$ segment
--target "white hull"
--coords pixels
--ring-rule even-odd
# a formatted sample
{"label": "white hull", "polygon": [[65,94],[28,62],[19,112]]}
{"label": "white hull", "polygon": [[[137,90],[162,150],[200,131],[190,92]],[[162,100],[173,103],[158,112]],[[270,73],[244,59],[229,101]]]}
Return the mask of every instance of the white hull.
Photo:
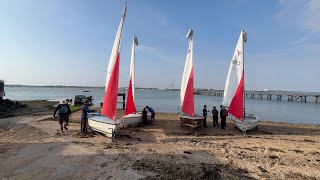
{"label": "white hull", "polygon": [[193,129],[198,128],[196,127],[201,127],[202,123],[202,122],[204,118],[203,116],[191,116],[183,114],[182,114],[180,115],[179,115],[181,122],[181,127],[184,126],[188,126],[192,128]]}
{"label": "white hull", "polygon": [[236,127],[241,130],[245,135],[246,131],[256,128],[257,128],[259,120],[260,120],[260,118],[254,115],[246,115],[245,119],[242,120],[244,121],[241,121],[235,118],[232,118],[232,119],[234,122]]}
{"label": "white hull", "polygon": [[[124,126],[132,125],[136,125],[144,123],[143,122],[142,115],[141,113],[137,113],[135,114],[130,114],[123,116],[123,122]],[[147,117],[148,119],[149,122],[151,119],[151,115],[149,112]]]}
{"label": "white hull", "polygon": [[108,137],[110,137],[114,138],[116,133],[118,129],[118,127],[121,122],[121,120],[117,118],[116,121],[114,121],[102,115],[95,114],[91,116],[89,116],[88,121],[90,127],[95,131],[97,131],[104,134]]}

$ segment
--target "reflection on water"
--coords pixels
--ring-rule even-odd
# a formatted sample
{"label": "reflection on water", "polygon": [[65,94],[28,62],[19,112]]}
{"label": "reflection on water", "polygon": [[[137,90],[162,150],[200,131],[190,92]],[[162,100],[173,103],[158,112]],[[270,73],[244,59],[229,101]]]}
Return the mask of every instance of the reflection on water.
{"label": "reflection on water", "polygon": [[[284,97],[283,101],[250,99],[246,99],[246,112],[260,115],[262,120],[296,123],[316,124],[320,124],[320,104],[314,103],[314,99],[308,99],[309,103],[295,102],[288,102]],[[92,95],[94,98],[94,104],[99,105],[103,98],[104,94],[104,89],[100,88],[50,88],[28,87],[5,87],[6,94],[6,98],[17,100],[33,100],[37,99],[56,100],[70,98],[74,98],[74,96],[82,94],[87,96]],[[136,90],[135,102],[138,110],[147,105],[152,107],[159,112],[178,112],[180,91],[141,90]],[[195,109],[197,114],[202,114],[203,105],[206,104],[209,110],[211,110],[213,106],[219,107],[222,101],[222,97],[214,96],[209,96],[195,95]],[[118,101],[122,101],[122,97],[118,97]],[[122,108],[121,103],[117,107]],[[82,92],[84,91],[91,91],[89,92]]]}

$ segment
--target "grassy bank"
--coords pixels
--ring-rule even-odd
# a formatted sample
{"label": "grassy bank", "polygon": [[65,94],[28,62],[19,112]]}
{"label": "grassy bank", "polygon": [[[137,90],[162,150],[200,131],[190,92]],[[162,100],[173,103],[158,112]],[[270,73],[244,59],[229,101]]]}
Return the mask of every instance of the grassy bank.
{"label": "grassy bank", "polygon": [[72,105],[74,106],[70,106],[71,113],[72,112],[79,111],[81,109],[81,105]]}

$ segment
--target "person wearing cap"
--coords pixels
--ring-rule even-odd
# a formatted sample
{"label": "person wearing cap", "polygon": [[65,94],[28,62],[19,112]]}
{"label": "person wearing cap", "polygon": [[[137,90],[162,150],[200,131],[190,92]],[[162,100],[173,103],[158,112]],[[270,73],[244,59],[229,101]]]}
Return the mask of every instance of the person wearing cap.
{"label": "person wearing cap", "polygon": [[208,112],[206,108],[208,107],[205,105],[204,104],[203,113],[203,118],[204,116],[203,123],[203,127],[207,127],[206,122],[207,116],[207,112]]}
{"label": "person wearing cap", "polygon": [[58,111],[58,118],[60,126],[61,131],[63,132],[63,123],[64,125],[65,130],[68,130],[67,126],[68,124],[68,118],[71,113],[71,111],[65,100],[61,100],[63,101],[60,101],[59,106],[58,104],[54,112],[53,117],[54,119],[56,114]]}
{"label": "person wearing cap", "polygon": [[215,106],[214,105],[212,110],[213,120],[213,127],[217,127],[215,126],[219,127],[218,120],[218,115],[219,113]]}
{"label": "person wearing cap", "polygon": [[88,108],[89,100],[85,100],[85,101],[81,108],[81,120],[80,118],[81,124],[81,134],[85,134],[87,133],[88,117],[88,113],[93,112],[95,111],[93,110],[91,110]]}

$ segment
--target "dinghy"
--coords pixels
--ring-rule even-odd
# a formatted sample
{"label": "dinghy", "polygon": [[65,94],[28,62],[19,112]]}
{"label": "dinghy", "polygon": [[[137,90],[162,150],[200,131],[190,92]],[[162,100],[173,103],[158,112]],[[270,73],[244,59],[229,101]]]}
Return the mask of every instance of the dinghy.
{"label": "dinghy", "polygon": [[228,112],[232,115],[232,119],[234,122],[236,127],[243,131],[244,135],[247,131],[257,127],[259,119],[260,118],[253,114],[245,114],[245,107],[244,84],[244,42],[246,42],[247,38],[246,32],[241,31],[239,39],[234,52],[233,57],[230,64],[225,86],[224,95],[222,105],[228,107]]}
{"label": "dinghy", "polygon": [[88,118],[88,122],[90,127],[94,130],[105,134],[106,136],[114,138],[117,131],[118,127],[121,122],[117,115],[117,105],[118,87],[119,75],[120,55],[121,37],[122,33],[122,29],[126,14],[126,9],[127,7],[125,3],[125,6],[123,10],[122,15],[121,21],[116,35],[114,43],[109,62],[106,78],[105,93],[102,110],[101,109],[102,114],[94,114]]}
{"label": "dinghy", "polygon": [[133,40],[131,56],[130,73],[129,85],[128,90],[127,100],[125,110],[125,116],[123,116],[123,122],[124,126],[135,125],[144,123],[143,122],[142,117],[142,113],[138,113],[136,112],[135,101],[135,46],[138,46],[138,40],[136,36],[134,36]]}
{"label": "dinghy", "polygon": [[181,127],[184,126],[188,126],[194,129],[198,127],[201,127],[204,117],[202,116],[198,116],[194,114],[194,84],[193,80],[194,76],[193,61],[193,31],[192,29],[188,31],[187,35],[187,39],[189,39],[189,46],[188,50],[184,69],[181,86],[180,99],[181,112],[179,116],[181,121]]}

